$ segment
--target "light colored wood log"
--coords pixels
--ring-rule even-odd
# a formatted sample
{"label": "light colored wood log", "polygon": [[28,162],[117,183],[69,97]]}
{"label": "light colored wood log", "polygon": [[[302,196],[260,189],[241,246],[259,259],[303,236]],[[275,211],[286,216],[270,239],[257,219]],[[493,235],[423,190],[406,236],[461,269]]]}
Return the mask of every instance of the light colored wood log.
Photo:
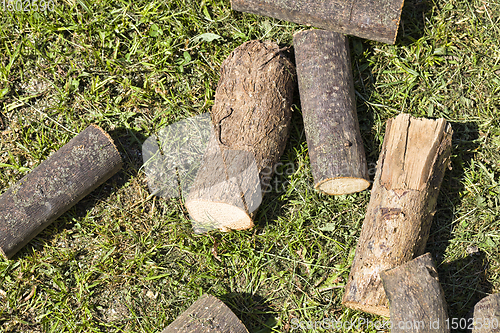
{"label": "light colored wood log", "polygon": [[452,128],[443,118],[437,120],[414,118],[407,114],[401,114],[387,122],[386,132],[381,153],[379,158],[371,195],[343,299],[343,304],[351,308],[383,316],[389,316],[387,299],[380,280],[380,272],[399,266],[422,254],[425,248],[435,210],[437,198],[444,173],[449,164],[451,150]]}

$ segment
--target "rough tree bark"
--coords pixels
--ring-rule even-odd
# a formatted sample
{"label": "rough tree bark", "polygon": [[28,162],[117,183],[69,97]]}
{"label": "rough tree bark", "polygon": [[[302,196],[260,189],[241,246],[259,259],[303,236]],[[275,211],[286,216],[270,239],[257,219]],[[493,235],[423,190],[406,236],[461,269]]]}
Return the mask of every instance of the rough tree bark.
{"label": "rough tree bark", "polygon": [[427,253],[400,266],[380,273],[382,283],[390,305],[390,319],[392,324],[391,333],[406,332],[449,332],[447,306],[443,290],[439,282],[437,271],[430,253]]}
{"label": "rough tree bark", "polygon": [[364,149],[358,123],[348,42],[347,37],[338,33],[322,30],[310,30],[296,33],[294,37],[294,43],[297,75],[305,130],[315,187],[319,191],[332,195],[348,194],[361,191],[370,186]]}
{"label": "rough tree bark", "polygon": [[414,118],[405,113],[387,121],[386,132],[381,153],[379,158],[371,195],[343,299],[344,306],[378,315],[389,316],[387,301],[380,279],[380,272],[403,264],[422,254],[425,249],[440,187],[445,170],[449,164],[451,149],[452,128],[444,119],[435,120]]}
{"label": "rough tree bark", "polygon": [[248,331],[241,321],[237,317],[222,301],[213,296],[205,294],[194,303],[173,322],[161,332],[164,333],[248,333]]}
{"label": "rough tree bark", "polygon": [[201,226],[201,231],[213,228],[218,228],[225,231],[229,229],[246,229],[253,226],[252,218],[264,193],[269,189],[270,181],[274,168],[284,151],[288,136],[291,117],[291,107],[295,85],[295,67],[276,44],[271,42],[250,41],[235,49],[221,66],[221,77],[216,91],[215,100],[211,115],[214,128],[214,137],[209,144],[202,163],[185,203],[191,218]]}
{"label": "rough tree bark", "polygon": [[396,38],[404,0],[357,1],[351,0],[333,0],[329,1],[319,0],[231,0],[233,10],[268,16],[280,19],[313,26],[329,30],[387,43],[394,44]]}
{"label": "rough tree bark", "polygon": [[92,125],[84,130],[19,181],[8,189],[0,198],[0,253],[9,259],[41,231],[71,207],[121,169],[122,163],[121,157],[110,136],[99,127]]}
{"label": "rough tree bark", "polygon": [[473,312],[472,325],[470,325],[471,321],[466,322],[468,327],[472,326],[471,332],[474,333],[483,333],[500,332],[500,294],[492,294],[480,300],[474,307]]}

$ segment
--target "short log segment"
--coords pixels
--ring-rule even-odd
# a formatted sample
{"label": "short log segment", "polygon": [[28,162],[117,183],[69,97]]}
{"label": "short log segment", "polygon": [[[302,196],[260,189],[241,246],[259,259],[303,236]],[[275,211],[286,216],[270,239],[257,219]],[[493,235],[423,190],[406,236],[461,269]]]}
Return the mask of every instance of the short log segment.
{"label": "short log segment", "polygon": [[8,189],[0,198],[0,252],[9,259],[41,231],[80,200],[121,169],[122,159],[110,136],[99,127],[92,125],[84,130],[19,181]]}
{"label": "short log segment", "polygon": [[500,294],[493,294],[486,297],[481,300],[474,306],[473,313],[473,324],[472,333],[483,333],[500,332]]}
{"label": "short log segment", "polygon": [[348,307],[383,316],[389,316],[387,301],[380,279],[380,272],[399,266],[424,253],[435,209],[438,194],[445,170],[449,164],[451,150],[452,128],[444,119],[435,120],[414,118],[405,113],[387,121],[386,132],[381,153],[379,158],[371,195],[342,303]]}
{"label": "short log segment", "polygon": [[323,30],[311,30],[295,33],[294,42],[298,81],[305,131],[313,176],[316,189],[324,193],[332,195],[348,194],[361,191],[370,186],[364,149],[358,123],[348,42],[347,36],[337,33]]}
{"label": "short log segment", "polygon": [[379,273],[390,305],[391,333],[406,332],[449,332],[449,327],[447,308],[443,290],[439,282],[437,270],[429,252],[396,268]]}
{"label": "short log segment", "polygon": [[237,317],[222,301],[213,296],[205,294],[194,303],[173,322],[161,332],[164,333],[248,333],[248,331],[241,321]]}
{"label": "short log segment", "polygon": [[216,92],[214,105],[211,113],[215,139],[210,142],[200,169],[186,199],[186,207],[192,219],[207,229],[218,228],[222,230],[235,229],[246,229],[253,226],[253,216],[264,193],[268,191],[274,168],[284,151],[288,137],[291,117],[291,108],[295,86],[295,67],[275,42],[249,41],[234,50],[221,66],[221,76]]}
{"label": "short log segment", "polygon": [[231,0],[233,10],[267,16],[324,29],[391,44],[394,44],[397,34],[404,0],[359,1],[345,0],[335,0],[329,1],[317,0]]}

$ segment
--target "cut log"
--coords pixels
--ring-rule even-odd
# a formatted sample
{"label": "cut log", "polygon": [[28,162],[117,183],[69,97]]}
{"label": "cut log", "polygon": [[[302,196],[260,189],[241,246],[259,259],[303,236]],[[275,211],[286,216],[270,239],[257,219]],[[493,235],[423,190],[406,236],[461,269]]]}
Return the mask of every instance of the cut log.
{"label": "cut log", "polygon": [[468,327],[472,326],[472,333],[481,333],[500,332],[500,294],[493,294],[484,298],[477,303],[474,307],[473,312],[473,316],[472,325],[469,320],[467,323]]}
{"label": "cut log", "polygon": [[394,44],[397,34],[404,0],[359,1],[345,0],[334,0],[330,1],[316,0],[231,0],[232,9],[238,11],[267,16],[324,29],[391,44]]}
{"label": "cut log", "polygon": [[173,322],[161,332],[164,333],[248,333],[248,331],[241,321],[237,317],[224,303],[215,297],[210,295],[205,294],[194,303]]}
{"label": "cut log", "polygon": [[386,132],[381,153],[379,158],[371,195],[343,299],[343,304],[347,307],[383,316],[389,316],[387,301],[380,279],[380,272],[399,266],[424,253],[435,209],[438,194],[445,170],[449,164],[451,150],[452,128],[444,119],[435,120],[414,118],[405,113],[387,121]]}
{"label": "cut log", "polygon": [[8,189],[0,198],[0,252],[9,259],[41,231],[80,200],[121,169],[122,159],[110,136],[99,127],[91,125],[84,130],[19,181]]}
{"label": "cut log", "polygon": [[439,282],[437,270],[429,252],[400,266],[380,273],[380,275],[390,306],[391,333],[406,332],[449,332],[449,322],[446,303],[443,290]]}
{"label": "cut log", "polygon": [[349,51],[348,40],[343,34],[322,30],[310,30],[296,33],[294,37],[294,42],[297,76],[306,136],[312,172],[316,189],[324,193],[332,195],[348,194],[364,190],[370,185],[364,149],[357,117],[354,90]]}
{"label": "cut log", "polygon": [[229,229],[247,229],[253,226],[253,216],[264,194],[269,190],[270,182],[274,169],[284,151],[288,136],[291,117],[291,108],[295,84],[295,68],[288,58],[284,56],[277,44],[270,42],[250,41],[235,49],[221,66],[221,76],[216,92],[214,105],[211,114],[214,127],[214,137],[209,143],[202,164],[190,189],[185,204],[191,218],[201,226],[201,231],[216,228],[225,231]]}

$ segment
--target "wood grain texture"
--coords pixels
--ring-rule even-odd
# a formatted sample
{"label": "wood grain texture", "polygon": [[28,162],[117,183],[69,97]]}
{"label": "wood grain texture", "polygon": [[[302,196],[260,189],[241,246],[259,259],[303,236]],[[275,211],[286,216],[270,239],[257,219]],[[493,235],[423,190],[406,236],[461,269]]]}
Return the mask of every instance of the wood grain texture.
{"label": "wood grain texture", "polygon": [[112,140],[112,138],[100,128],[92,124],[44,161],[0,196],[0,251],[5,257],[10,258],[41,231],[71,207],[121,169],[122,163],[121,157]]}
{"label": "wood grain texture", "polygon": [[267,16],[346,34],[391,44],[395,43],[404,0],[357,1],[353,0],[334,0],[330,1],[318,0],[231,0],[232,10]]}
{"label": "wood grain texture", "polygon": [[423,333],[430,332],[449,332],[448,312],[443,290],[439,282],[438,276],[435,264],[429,252],[400,266],[380,273],[381,278],[390,306],[390,319],[392,324],[391,333],[408,332],[408,333],[417,332]]}
{"label": "wood grain texture", "polygon": [[224,303],[215,297],[210,295],[205,294],[194,303],[173,322],[161,332],[164,333],[248,333],[248,331],[241,321],[237,317]]}
{"label": "wood grain texture", "polygon": [[[268,191],[274,167],[283,153],[288,139],[291,116],[291,108],[295,86],[295,67],[275,42],[249,41],[236,48],[223,63],[221,67],[221,75],[216,92],[214,105],[211,112],[216,142],[210,143],[199,171],[186,200],[186,207],[192,219],[203,225],[211,225],[222,230],[233,229],[246,229],[253,226],[252,219],[256,209],[257,201]],[[252,181],[246,181],[239,174],[249,172],[248,178]],[[259,193],[254,193],[256,188],[255,179],[260,187]],[[238,166],[238,160],[244,164]]]}
{"label": "wood grain texture", "polygon": [[381,153],[379,158],[371,195],[343,299],[343,304],[348,307],[379,315],[389,316],[387,301],[380,279],[380,272],[403,264],[424,253],[425,248],[435,210],[437,198],[444,173],[449,164],[451,149],[452,128],[444,119],[435,120],[414,118],[405,113],[387,121],[386,132]]}
{"label": "wood grain texture", "polygon": [[347,37],[338,33],[322,30],[310,30],[299,32],[294,35],[294,43],[298,83],[305,129],[312,172],[316,189],[326,194],[335,195],[347,194],[361,191],[370,186],[364,149],[358,123],[348,42]]}

